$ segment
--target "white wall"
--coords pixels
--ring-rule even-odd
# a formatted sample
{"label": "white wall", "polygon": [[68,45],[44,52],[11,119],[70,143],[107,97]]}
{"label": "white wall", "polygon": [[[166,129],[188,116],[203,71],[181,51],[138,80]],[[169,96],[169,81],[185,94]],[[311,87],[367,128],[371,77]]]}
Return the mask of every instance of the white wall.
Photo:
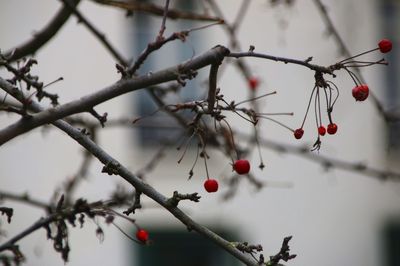
{"label": "white wall", "polygon": [[[254,168],[253,175],[266,182],[289,182],[292,188],[267,187],[256,193],[247,182],[243,182],[238,194],[232,201],[222,202],[217,194],[205,194],[202,187],[205,173],[200,163],[191,182],[186,179],[194,155],[190,151],[181,165],[175,164],[180,154],[173,150],[169,152],[167,158],[149,177],[148,181],[163,193],[170,196],[174,190],[185,192],[199,191],[203,197],[199,204],[186,203],[181,206],[201,223],[222,225],[235,229],[248,238],[241,240],[263,244],[266,256],[277,252],[284,236],[293,235],[291,250],[299,256],[289,265],[380,265],[379,235],[382,224],[388,216],[399,214],[399,187],[397,183],[380,182],[373,178],[338,170],[326,172],[317,164],[293,155],[279,154],[264,148],[263,155],[266,165],[264,172]],[[255,45],[257,51],[275,55],[304,59],[312,55],[316,64],[331,64],[337,60],[338,51],[333,41],[324,34],[325,28],[311,1],[300,1],[291,9],[272,9],[263,1],[252,1],[249,12],[239,32],[243,50],[247,50],[250,44]],[[0,188],[16,192],[29,191],[32,196],[45,200],[49,199],[55,186],[59,186],[66,177],[75,173],[81,161],[82,151],[76,144],[57,129],[39,130],[18,138],[0,147]],[[105,87],[118,79],[113,60],[89,33],[73,17],[50,43],[36,54],[39,64],[34,70],[46,83],[62,76],[66,79],[49,89],[59,94],[62,103]],[[334,113],[334,118],[340,127],[337,135],[324,138],[320,154],[352,161],[361,161],[380,168],[385,166],[383,125],[371,102],[355,103],[351,95],[352,82],[348,76],[339,74],[335,81],[342,91]],[[295,112],[295,117],[281,119],[294,129],[300,125],[313,82],[313,73],[300,67],[254,59],[246,59],[254,73],[262,78],[260,93],[277,90],[278,94],[261,101],[267,112]],[[380,37],[377,25],[378,15],[373,1],[352,0],[348,1],[325,1],[341,33],[353,53],[373,48]],[[21,42],[33,31],[42,27],[60,5],[52,1],[8,1],[0,3],[0,49],[5,50]],[[103,265],[126,265],[127,249],[132,246],[114,227],[106,229],[105,241],[100,245],[94,234],[96,226],[88,224],[84,230],[72,229],[70,265],[90,265],[96,263]],[[100,136],[100,144],[112,155],[135,171],[149,159],[155,151],[138,149],[132,145],[130,131],[106,128]],[[79,7],[107,36],[127,56],[129,32],[123,27],[129,24],[124,20],[124,13],[83,1]],[[28,257],[28,265],[63,265],[62,261],[45,238],[45,234],[43,229],[20,242],[22,249]],[[107,197],[117,179],[100,173],[101,165],[95,162],[90,169],[90,178],[76,194],[93,200]],[[306,124],[306,133],[302,141],[296,141],[290,132],[267,121],[261,123],[262,137],[286,143],[313,145],[314,118],[311,113]],[[241,100],[247,97],[246,84],[232,67],[228,67],[218,83],[227,98]],[[14,206],[16,213],[12,224],[3,226],[13,235],[42,215],[41,211],[24,209],[23,205],[6,202],[6,206]],[[167,226],[182,227],[173,217],[161,209],[151,208],[140,212],[135,217],[141,225],[158,225],[158,221]],[[217,152],[211,152],[210,173],[221,181],[230,174],[229,161]],[[96,108],[101,113],[107,111],[111,117],[130,114],[130,98],[111,101]],[[362,70],[370,86],[381,98],[380,66]],[[216,26],[207,30],[210,35],[205,47],[229,43],[225,33]],[[226,9],[228,20],[232,19],[239,6],[239,1],[224,1],[220,5]],[[251,126],[234,116],[229,116],[229,121],[235,128],[249,131]],[[17,118],[11,115],[0,115],[0,126],[6,126]],[[258,163],[257,152],[250,158],[254,166]],[[283,22],[288,24],[282,31]]]}

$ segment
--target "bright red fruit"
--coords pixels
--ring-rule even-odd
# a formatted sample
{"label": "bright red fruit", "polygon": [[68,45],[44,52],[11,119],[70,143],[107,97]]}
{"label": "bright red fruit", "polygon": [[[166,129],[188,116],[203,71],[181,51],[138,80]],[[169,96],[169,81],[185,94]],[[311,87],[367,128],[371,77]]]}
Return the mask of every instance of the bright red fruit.
{"label": "bright red fruit", "polygon": [[319,135],[324,136],[326,134],[326,130],[324,126],[321,125],[318,129],[318,131]]}
{"label": "bright red fruit", "polygon": [[332,123],[328,125],[327,130],[328,134],[331,134],[332,135],[336,133],[338,128],[336,124],[334,123]]}
{"label": "bright red fruit", "polygon": [[249,85],[250,89],[254,90],[259,86],[259,82],[258,78],[254,77],[250,77],[252,78],[249,78],[248,83],[248,87]]}
{"label": "bright red fruit", "polygon": [[378,44],[379,50],[383,53],[387,53],[391,51],[392,49],[392,42],[390,40],[386,39],[382,39]]}
{"label": "bright red fruit", "polygon": [[297,139],[301,139],[304,133],[304,130],[301,128],[299,128],[295,130],[294,133],[294,137]]}
{"label": "bright red fruit", "polygon": [[369,87],[367,85],[363,84],[358,86],[357,86],[352,89],[352,94],[356,101],[363,101],[367,99],[369,94]]}
{"label": "bright red fruit", "polygon": [[218,189],[218,182],[214,179],[207,179],[204,183],[204,187],[207,192],[212,193],[217,191]]}
{"label": "bright red fruit", "polygon": [[236,160],[233,165],[233,169],[239,174],[245,174],[249,173],[250,169],[250,164],[248,160],[240,159],[241,160]]}
{"label": "bright red fruit", "polygon": [[149,235],[147,231],[143,229],[139,229],[136,233],[136,238],[140,241],[144,243],[146,243],[148,239]]}

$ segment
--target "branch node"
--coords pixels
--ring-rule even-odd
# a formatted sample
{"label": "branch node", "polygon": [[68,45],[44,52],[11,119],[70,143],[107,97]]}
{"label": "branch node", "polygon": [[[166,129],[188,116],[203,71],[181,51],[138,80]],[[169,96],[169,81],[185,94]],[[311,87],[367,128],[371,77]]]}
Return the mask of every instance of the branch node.
{"label": "branch node", "polygon": [[102,173],[107,173],[109,175],[118,175],[119,173],[119,169],[121,165],[116,161],[109,161],[102,169]]}
{"label": "branch node", "polygon": [[12,208],[4,207],[0,207],[0,212],[2,215],[6,215],[7,217],[7,222],[10,223],[11,221],[11,219],[13,215],[13,210]]}
{"label": "branch node", "polygon": [[182,200],[188,200],[196,202],[200,202],[199,201],[201,197],[202,196],[198,196],[198,193],[185,194],[181,194],[176,191],[175,190],[172,197],[168,199],[168,203],[173,206],[176,207],[177,207],[179,202]]}
{"label": "branch node", "polygon": [[116,72],[121,74],[121,79],[126,79],[130,78],[130,76],[128,72],[128,70],[125,66],[119,65],[121,64],[116,63],[116,65],[115,65],[117,70],[118,71]]}
{"label": "branch node", "polygon": [[104,128],[105,124],[106,121],[107,123],[107,118],[108,114],[107,112],[103,113],[103,115],[98,114],[93,108],[89,111],[97,120],[98,120],[103,128]]}
{"label": "branch node", "polygon": [[270,257],[270,261],[266,264],[270,266],[277,265],[279,264],[280,260],[282,260],[286,262],[290,260],[295,258],[298,255],[294,254],[290,254],[289,251],[290,251],[289,242],[292,238],[292,236],[287,236],[289,237],[285,237],[282,244],[281,249],[276,255]]}
{"label": "branch node", "polygon": [[263,249],[261,245],[260,244],[256,245],[249,245],[248,242],[234,242],[231,244],[233,244],[235,248],[244,253],[248,253],[251,254],[263,251]]}
{"label": "branch node", "polygon": [[132,206],[130,207],[125,211],[123,213],[128,216],[132,213],[134,214],[136,209],[138,209],[142,208],[142,206],[140,201],[140,197],[142,193],[137,190],[136,191],[135,196],[135,200]]}

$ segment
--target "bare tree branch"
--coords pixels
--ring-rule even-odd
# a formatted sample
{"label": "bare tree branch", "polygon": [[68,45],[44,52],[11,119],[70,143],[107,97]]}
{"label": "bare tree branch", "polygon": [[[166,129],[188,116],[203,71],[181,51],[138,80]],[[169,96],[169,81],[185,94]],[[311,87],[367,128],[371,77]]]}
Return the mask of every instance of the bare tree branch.
{"label": "bare tree branch", "polygon": [[[230,243],[207,228],[197,223],[170,202],[168,198],[158,192],[152,187],[146,183],[141,179],[132,173],[115,159],[108,154],[95,143],[85,134],[83,134],[80,130],[76,129],[66,122],[62,120],[58,120],[51,123],[66,133],[80,144],[91,153],[108,168],[112,168],[111,174],[116,174],[120,176],[142,193],[146,195],[158,203],[165,208],[186,226],[190,230],[194,230],[208,238],[240,260],[247,265],[258,265],[256,263],[233,247]],[[17,236],[0,246],[0,251],[11,247],[19,240],[34,231],[42,227],[46,223],[51,222],[54,218],[52,215],[43,220],[40,220]],[[44,108],[33,102],[31,106],[33,111],[38,111]]]}
{"label": "bare tree branch", "polygon": [[[77,100],[52,108],[44,110],[35,110],[39,112],[28,119],[22,119],[0,131],[0,146],[15,137],[35,128],[77,113],[90,111],[90,109],[99,104],[126,93],[165,82],[175,80],[179,78],[187,78],[191,76],[193,71],[207,66],[219,60],[230,52],[224,47],[218,46],[190,60],[173,67],[168,68],[154,73],[150,75],[146,75],[127,80],[121,80],[116,83],[90,95],[85,96]],[[23,100],[24,97],[19,90],[0,77],[0,87],[19,100]]]}
{"label": "bare tree branch", "polygon": [[21,194],[12,193],[1,190],[0,191],[0,200],[12,200],[20,202],[26,203],[33,206],[44,209],[49,209],[50,207],[50,205],[44,202],[31,198],[27,193]]}
{"label": "bare tree branch", "polygon": [[[69,18],[71,14],[70,8],[64,6],[60,9],[49,23],[41,30],[35,33],[32,39],[24,43],[5,52],[4,55],[10,62],[17,60],[28,55],[34,54],[36,52],[46,43],[53,38],[58,31],[64,24]],[[80,0],[71,0],[71,5],[76,6],[79,4]]]}
{"label": "bare tree branch", "polygon": [[[133,1],[127,2],[108,0],[91,0],[97,3],[109,6],[120,8],[124,10],[131,11],[135,11],[148,13],[153,15],[162,16],[164,15],[164,8],[160,6],[150,3],[145,3],[138,1]],[[182,11],[173,9],[169,9],[167,13],[167,17],[171,19],[183,19],[203,21],[220,21],[220,18],[213,17],[206,15],[199,14]]]}
{"label": "bare tree branch", "polygon": [[125,66],[127,65],[127,62],[119,52],[114,47],[107,39],[106,35],[105,34],[100,32],[91,22],[89,22],[83,14],[77,10],[76,5],[71,1],[73,0],[59,0],[62,1],[67,8],[79,19],[79,22],[83,23],[93,34],[99,41],[109,52],[113,57],[117,59],[119,63]]}
{"label": "bare tree branch", "polygon": [[[340,51],[344,56],[348,58],[352,57],[352,55],[338,31],[334,25],[334,24],[329,16],[326,6],[322,2],[321,0],[313,0],[316,6],[322,17],[322,18],[326,25],[328,31],[333,37],[339,47]],[[370,94],[372,101],[379,113],[386,122],[395,120],[394,119],[393,115],[388,115],[383,106],[374,93],[370,90]],[[360,68],[355,68],[357,75],[362,83],[365,83],[365,79],[359,69]],[[400,115],[395,119],[396,121],[400,120]]]}

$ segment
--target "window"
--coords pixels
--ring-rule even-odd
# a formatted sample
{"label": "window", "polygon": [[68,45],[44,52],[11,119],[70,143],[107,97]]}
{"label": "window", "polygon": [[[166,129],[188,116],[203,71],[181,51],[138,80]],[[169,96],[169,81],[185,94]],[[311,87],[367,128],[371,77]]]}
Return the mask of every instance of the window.
{"label": "window", "polygon": [[[134,97],[135,115],[146,118],[141,120],[138,129],[138,133],[139,143],[145,146],[152,145],[158,145],[161,143],[167,143],[177,138],[185,131],[174,118],[162,111],[153,114],[158,107],[152,98],[151,93],[145,89],[134,93]],[[185,60],[189,59],[194,55],[202,51],[201,40],[205,37],[201,30],[192,34],[186,42],[182,42],[178,40],[169,43],[163,46],[159,51],[155,51],[157,58],[162,55],[162,61],[155,61],[152,55],[148,57],[145,63],[139,70],[139,74],[144,74],[177,64]],[[161,17],[156,17],[145,14],[135,13],[133,16],[133,31],[132,42],[135,49],[133,54],[138,55],[144,50],[148,43],[154,41],[161,24]],[[192,81],[187,81],[186,86],[178,91],[178,93],[168,93],[164,99],[167,104],[180,103],[191,100],[200,99],[205,93],[205,88],[201,88],[199,81],[204,80],[201,77]],[[184,30],[195,27],[197,23],[187,20],[167,20],[165,36],[169,36],[172,32]],[[193,0],[173,1],[179,9],[193,12],[197,9],[198,2]],[[191,114],[188,112],[183,114],[189,119]],[[158,5],[163,6],[164,1],[157,1]],[[142,2],[150,2],[146,0]]]}
{"label": "window", "polygon": [[383,234],[384,243],[383,248],[383,258],[385,258],[385,265],[388,266],[399,266],[400,264],[400,222],[395,220],[394,220],[387,223],[384,229]]}
{"label": "window", "polygon": [[[400,57],[399,49],[396,49],[399,43],[400,21],[400,2],[396,0],[386,0],[378,2],[381,8],[382,24],[382,36],[392,39],[394,49],[389,53],[384,56],[390,63],[386,69],[385,67],[385,74],[384,78],[386,81],[387,100],[386,105],[387,109],[400,114],[400,92],[399,88],[400,84],[400,78],[398,74],[400,71]],[[400,152],[400,121],[388,124],[388,147],[389,147],[398,153]]]}
{"label": "window", "polygon": [[[174,266],[240,266],[238,260],[207,239],[197,233],[180,230],[155,230],[151,230],[151,240],[154,242],[149,246],[135,245],[136,250],[134,259],[135,263],[132,265],[151,265]],[[227,239],[235,239],[234,237],[225,231],[213,230]]]}

